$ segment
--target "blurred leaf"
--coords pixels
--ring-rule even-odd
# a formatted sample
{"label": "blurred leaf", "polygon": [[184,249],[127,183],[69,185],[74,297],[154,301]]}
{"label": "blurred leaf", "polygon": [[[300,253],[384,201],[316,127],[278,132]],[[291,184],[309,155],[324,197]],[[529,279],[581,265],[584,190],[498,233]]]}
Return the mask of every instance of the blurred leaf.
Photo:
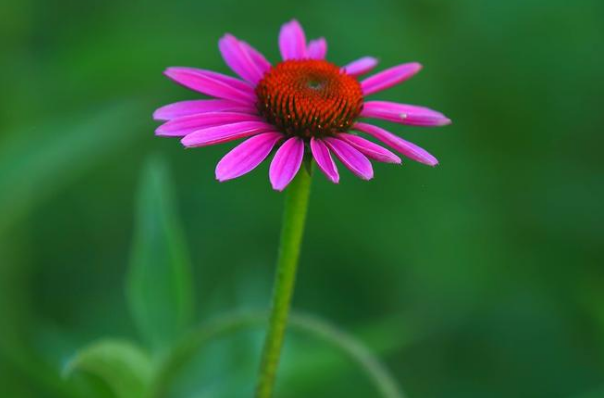
{"label": "blurred leaf", "polygon": [[[20,225],[12,231],[10,236],[4,236],[0,241],[0,320],[0,387],[0,397],[43,396],[56,396],[64,398],[75,397],[76,393],[72,386],[67,386],[61,377],[58,369],[44,359],[31,343],[33,335],[37,330],[32,319],[30,281],[32,269],[26,260],[31,251],[31,247],[28,239],[27,226]],[[6,392],[12,389],[22,389],[28,392],[23,394]]]}
{"label": "blurred leaf", "polygon": [[301,331],[306,332],[321,340],[339,350],[362,369],[372,381],[383,397],[390,398],[403,398],[404,396],[396,381],[376,356],[361,342],[349,334],[330,323],[315,316],[310,315],[294,314],[291,318],[291,326]]}
{"label": "blurred leaf", "polygon": [[127,292],[132,313],[142,335],[155,350],[160,350],[179,337],[190,321],[193,305],[193,292],[190,260],[183,233],[176,212],[168,170],[164,162],[154,158],[150,160],[144,169],[138,196],[138,211],[135,228],[135,234],[127,286]]}
{"label": "blurred leaf", "polygon": [[237,312],[225,314],[209,321],[191,331],[175,344],[163,359],[156,373],[150,395],[151,398],[158,398],[166,396],[174,379],[193,358],[198,351],[209,343],[223,337],[252,327],[266,324],[267,318],[267,314],[263,312],[251,311],[245,312]]}
{"label": "blurred leaf", "polygon": [[146,392],[150,382],[153,370],[149,356],[139,348],[126,341],[104,340],[93,344],[78,352],[74,358],[67,365],[64,371],[65,377],[70,377],[76,373],[82,372],[99,379],[108,385],[117,398],[142,398]]}
{"label": "blurred leaf", "polygon": [[77,112],[7,134],[10,138],[0,143],[0,208],[2,212],[0,219],[0,235],[32,206],[40,202],[82,173],[95,162],[124,145],[128,141],[134,138],[139,128],[148,116],[136,117],[141,105],[133,101],[115,101],[118,102],[91,112]]}
{"label": "blurred leaf", "polygon": [[[241,330],[266,324],[267,316],[264,312],[249,311],[228,314],[211,321],[191,332],[177,344],[173,348],[165,358],[159,368],[150,394],[151,398],[159,398],[166,394],[173,379],[194,356],[198,351],[210,342]],[[358,340],[351,335],[339,329],[330,323],[315,316],[292,313],[290,316],[289,327],[293,330],[310,335],[332,346],[344,354],[365,373],[383,397],[388,398],[403,398],[404,394],[398,386],[396,381],[375,355]]]}
{"label": "blurred leaf", "polygon": [[310,335],[321,340],[324,344],[304,347],[295,351],[295,360],[283,362],[280,369],[281,384],[292,386],[297,385],[306,389],[309,385],[308,380],[313,380],[313,384],[328,383],[340,374],[345,374],[347,369],[346,365],[351,362],[360,365],[366,373],[374,373],[369,375],[374,385],[387,397],[401,397],[402,393],[397,388],[395,382],[379,362],[377,356],[390,355],[408,347],[428,333],[422,331],[421,337],[417,326],[413,327],[398,317],[385,319],[378,322],[373,322],[361,329],[355,329],[356,338],[324,320],[308,315],[297,313],[291,319],[292,328],[305,330]]}
{"label": "blurred leaf", "polygon": [[137,117],[142,108],[140,101],[115,99],[111,105],[99,106],[83,111],[75,111],[33,124],[29,123],[15,131],[2,131],[0,146],[0,315],[3,320],[0,327],[0,349],[17,369],[30,377],[29,386],[59,392],[63,397],[72,393],[65,388],[57,370],[47,363],[32,348],[29,341],[35,330],[29,325],[31,316],[29,282],[31,269],[27,258],[23,258],[14,251],[34,252],[22,247],[22,226],[11,229],[10,237],[6,232],[18,222],[34,206],[40,203],[85,172],[104,157],[123,148],[128,142],[133,140],[146,120],[147,116]]}
{"label": "blurred leaf", "polygon": [[600,387],[585,393],[579,394],[572,397],[574,398],[600,398],[604,397],[604,385]]}

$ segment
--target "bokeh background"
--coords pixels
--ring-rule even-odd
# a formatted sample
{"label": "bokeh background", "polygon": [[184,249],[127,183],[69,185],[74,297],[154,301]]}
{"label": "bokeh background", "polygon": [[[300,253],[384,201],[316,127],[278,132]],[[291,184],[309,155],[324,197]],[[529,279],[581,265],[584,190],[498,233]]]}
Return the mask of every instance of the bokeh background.
{"label": "bokeh background", "polygon": [[[113,397],[112,392],[94,377],[65,377],[65,367],[81,348],[110,336],[148,347],[129,308],[126,287],[138,240],[145,242],[145,194],[153,207],[153,180],[174,193],[167,212],[190,261],[195,298],[193,325],[229,311],[266,308],[270,294],[284,196],[269,189],[266,164],[244,178],[221,185],[214,180],[214,166],[230,145],[184,151],[176,140],[154,138],[151,112],[162,104],[198,96],[161,76],[165,66],[197,66],[230,74],[220,57],[216,42],[226,30],[252,43],[274,61],[278,58],[277,34],[281,24],[294,17],[301,21],[310,37],[327,37],[330,61],[343,64],[366,54],[379,57],[382,67],[417,60],[426,67],[416,78],[383,94],[381,98],[429,106],[453,118],[453,126],[429,130],[398,126],[391,129],[431,151],[442,163],[434,169],[407,161],[402,167],[376,164],[376,179],[365,183],[345,172],[338,187],[315,175],[294,307],[327,319],[363,342],[383,361],[410,398],[481,397],[604,398],[604,184],[603,179],[604,2],[597,0],[486,0],[270,1],[99,1],[3,0],[0,4],[0,288],[0,397]],[[278,397],[370,397],[379,395],[361,371],[331,346],[295,331],[288,336],[278,387]],[[251,396],[262,334],[261,326],[227,336],[198,353],[170,385],[168,396],[186,398]]]}

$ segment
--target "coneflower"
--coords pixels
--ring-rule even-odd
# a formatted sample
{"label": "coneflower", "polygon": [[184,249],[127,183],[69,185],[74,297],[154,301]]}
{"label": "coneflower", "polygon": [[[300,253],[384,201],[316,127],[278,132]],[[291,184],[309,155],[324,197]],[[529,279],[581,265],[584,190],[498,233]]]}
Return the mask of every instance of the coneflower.
{"label": "coneflower", "polygon": [[283,25],[279,38],[279,46],[283,61],[273,65],[259,52],[247,43],[227,34],[219,42],[219,48],[226,63],[241,79],[206,70],[183,67],[170,67],[164,73],[179,84],[214,98],[179,102],[162,107],[155,112],[154,118],[167,121],[156,130],[156,135],[183,137],[181,143],[187,147],[200,147],[249,138],[228,153],[216,166],[216,177],[220,182],[239,177],[253,170],[277,148],[270,167],[270,180],[274,189],[281,191],[290,183],[299,170],[305,155],[313,157],[321,171],[334,183],[339,183],[339,174],[333,155],[358,177],[368,180],[374,176],[370,159],[390,163],[401,163],[401,159],[390,151],[358,134],[363,133],[385,144],[410,159],[433,166],[438,163],[437,159],[421,148],[379,127],[359,121],[364,118],[373,118],[414,126],[442,126],[451,121],[440,113],[424,107],[381,101],[367,101],[368,96],[401,83],[415,75],[422,67],[417,63],[407,63],[387,69],[361,80],[359,76],[369,72],[377,65],[377,59],[370,57],[364,57],[341,68],[326,60],[327,44],[323,38],[306,42],[304,31],[296,20]]}
{"label": "coneflower", "polygon": [[438,163],[436,158],[421,148],[380,127],[359,120],[366,118],[379,119],[412,126],[439,126],[449,124],[450,120],[440,113],[424,107],[384,101],[366,101],[368,96],[406,81],[422,69],[419,63],[407,63],[384,70],[362,80],[358,77],[369,72],[378,64],[375,58],[365,57],[341,67],[326,61],[327,43],[323,38],[307,42],[300,24],[295,20],[283,25],[279,38],[279,46],[283,60],[273,65],[259,52],[247,43],[227,34],[219,42],[219,48],[227,64],[241,79],[210,71],[183,67],[169,67],[164,74],[178,83],[213,98],[179,102],[162,107],[154,113],[155,119],[167,121],[156,130],[156,135],[182,137],[181,142],[185,147],[201,147],[247,138],[220,160],[216,168],[216,178],[220,181],[234,179],[251,171],[276,150],[270,166],[269,176],[273,188],[281,192],[288,186],[268,332],[265,341],[256,393],[257,398],[270,398],[272,394],[292,296],[307,210],[311,179],[309,173],[300,170],[304,159],[314,160],[325,176],[334,183],[339,183],[339,174],[333,155],[358,177],[367,180],[373,177],[372,160],[390,163],[401,163],[401,159],[391,151],[363,137],[359,133],[371,137],[411,159],[432,166]]}

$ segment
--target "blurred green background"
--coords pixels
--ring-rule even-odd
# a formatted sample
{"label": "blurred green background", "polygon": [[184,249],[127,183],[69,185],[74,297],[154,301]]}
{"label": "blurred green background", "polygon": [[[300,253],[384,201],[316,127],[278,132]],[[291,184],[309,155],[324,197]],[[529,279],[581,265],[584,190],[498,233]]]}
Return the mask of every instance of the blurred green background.
{"label": "blurred green background", "polygon": [[[112,397],[111,391],[94,377],[62,377],[66,364],[83,347],[107,337],[125,339],[147,347],[129,307],[125,286],[130,264],[167,258],[160,245],[140,248],[162,234],[145,236],[146,224],[172,227],[181,265],[190,264],[195,293],[194,324],[205,321],[229,310],[266,309],[270,294],[284,196],[269,189],[266,164],[240,180],[219,184],[214,179],[214,166],[230,145],[184,151],[177,140],[154,138],[151,112],[163,104],[199,96],[169,82],[161,73],[166,66],[194,66],[230,73],[220,58],[216,41],[227,31],[253,44],[275,62],[278,56],[277,35],[281,24],[294,17],[301,21],[309,37],[327,37],[330,60],[341,65],[364,55],[378,56],[382,67],[418,60],[426,68],[414,79],[383,94],[380,98],[430,106],[452,118],[453,126],[428,130],[398,126],[391,130],[431,151],[442,163],[434,169],[407,161],[402,168],[376,163],[376,179],[364,183],[345,171],[339,187],[316,174],[294,306],[333,322],[370,347],[385,363],[410,398],[481,397],[604,398],[604,185],[603,181],[604,1],[514,0],[253,1],[99,1],[3,0],[0,4],[0,296],[0,397]],[[226,336],[197,353],[170,384],[169,397],[236,397],[251,396],[263,329],[261,325]],[[278,387],[278,397],[378,397],[367,377],[337,350],[307,334],[292,332],[288,337]],[[145,192],[161,191],[159,202],[145,203]],[[158,301],[167,318],[176,315]],[[155,286],[162,293],[161,273]]]}

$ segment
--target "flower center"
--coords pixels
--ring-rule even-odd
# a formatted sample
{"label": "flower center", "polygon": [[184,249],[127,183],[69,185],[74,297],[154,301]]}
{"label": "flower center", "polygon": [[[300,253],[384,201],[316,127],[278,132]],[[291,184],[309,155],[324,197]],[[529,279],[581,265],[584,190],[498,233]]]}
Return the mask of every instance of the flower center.
{"label": "flower center", "polygon": [[257,85],[256,92],[258,99],[257,105],[260,113],[269,123],[273,124],[286,134],[299,136],[307,138],[312,136],[321,137],[331,135],[348,130],[362,110],[363,102],[363,96],[359,82],[353,77],[344,72],[338,67],[326,61],[320,60],[289,60],[280,63],[271,68]]}

